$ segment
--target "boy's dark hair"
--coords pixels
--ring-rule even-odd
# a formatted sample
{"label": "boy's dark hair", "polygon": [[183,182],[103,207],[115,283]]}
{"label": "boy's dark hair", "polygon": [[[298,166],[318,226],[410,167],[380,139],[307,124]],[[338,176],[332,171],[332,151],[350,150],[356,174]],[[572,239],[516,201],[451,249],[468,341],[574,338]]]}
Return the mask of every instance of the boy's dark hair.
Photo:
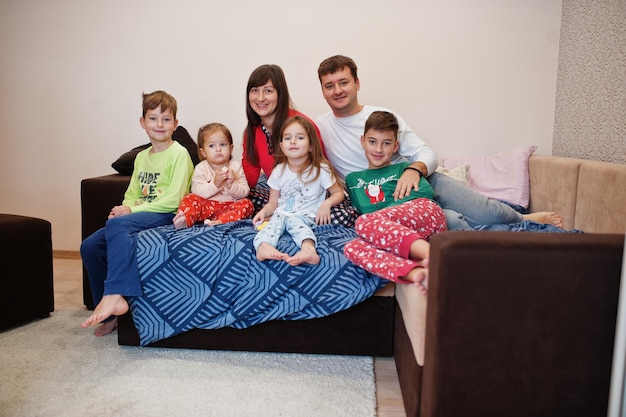
{"label": "boy's dark hair", "polygon": [[[199,128],[197,139],[198,155],[201,161],[205,159],[200,151],[204,147],[205,141],[205,134],[209,135],[217,131],[221,132],[227,139],[230,145],[233,145],[233,138],[231,133],[227,126],[223,125],[225,124],[215,122],[204,125]],[[230,158],[232,160],[232,152]]]}
{"label": "boy's dark hair", "polygon": [[397,140],[399,125],[396,116],[392,113],[385,111],[373,111],[370,115],[366,121],[364,129],[364,134],[366,134],[368,130],[373,129],[379,131],[394,131],[394,136]]}
{"label": "boy's dark hair", "polygon": [[318,68],[318,77],[321,83],[322,76],[329,74],[332,74],[343,69],[344,67],[348,67],[355,81],[359,80],[358,79],[357,74],[357,66],[355,62],[350,58],[342,55],[336,55],[326,59],[322,61]]}
{"label": "boy's dark hair", "polygon": [[272,126],[265,126],[272,131],[272,138],[271,143],[274,151],[278,148],[280,137],[278,136],[283,123],[288,118],[291,105],[291,101],[285,76],[281,67],[277,65],[269,64],[258,66],[251,74],[246,89],[246,114],[248,122],[246,129],[246,137],[245,152],[247,160],[253,165],[258,165],[258,154],[255,145],[255,128],[261,125],[261,118],[252,108],[249,101],[249,93],[252,88],[261,86],[271,81],[278,95],[278,100],[275,113],[274,121]]}
{"label": "boy's dark hair", "polygon": [[171,109],[173,115],[176,120],[177,112],[177,103],[174,97],[164,91],[158,90],[151,93],[143,93],[143,108],[142,117],[145,117],[147,111],[156,109],[160,108],[162,112]]}

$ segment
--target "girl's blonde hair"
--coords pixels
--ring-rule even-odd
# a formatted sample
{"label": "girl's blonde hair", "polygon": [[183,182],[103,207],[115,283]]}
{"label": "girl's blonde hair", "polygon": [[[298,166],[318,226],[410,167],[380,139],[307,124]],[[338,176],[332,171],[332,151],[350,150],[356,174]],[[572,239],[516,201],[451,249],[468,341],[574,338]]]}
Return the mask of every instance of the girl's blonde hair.
{"label": "girl's blonde hair", "polygon": [[[201,161],[206,159],[200,151],[204,146],[205,139],[204,138],[205,134],[209,135],[217,131],[222,133],[227,139],[230,145],[233,145],[233,138],[231,133],[229,129],[224,125],[216,122],[203,125],[199,129],[197,138],[198,154]],[[231,151],[230,159],[232,159],[232,153]]]}
{"label": "girl's blonde hair", "polygon": [[[292,124],[297,123],[304,128],[309,140],[311,149],[308,155],[307,164],[297,173],[299,178],[302,179],[303,175],[307,175],[314,174],[308,183],[314,182],[319,178],[323,163],[325,164],[330,175],[338,182],[340,182],[339,178],[330,162],[326,158],[323,152],[320,138],[315,127],[311,121],[300,115],[296,115],[285,120],[280,131],[279,142],[281,142],[286,128]],[[275,153],[275,165],[284,164],[283,171],[288,159],[279,146]]]}

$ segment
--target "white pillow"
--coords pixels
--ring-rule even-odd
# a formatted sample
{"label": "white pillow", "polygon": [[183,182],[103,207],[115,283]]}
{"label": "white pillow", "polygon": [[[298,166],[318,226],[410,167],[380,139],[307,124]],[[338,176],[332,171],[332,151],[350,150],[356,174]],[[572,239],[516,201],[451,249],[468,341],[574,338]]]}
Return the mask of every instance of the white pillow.
{"label": "white pillow", "polygon": [[438,167],[435,171],[443,174],[462,182],[465,186],[469,185],[469,164],[464,164],[457,167],[450,169],[443,167]]}
{"label": "white pillow", "polygon": [[488,197],[504,201],[527,208],[529,204],[529,183],[528,158],[536,151],[536,146],[517,147],[512,150],[489,155],[462,157],[443,157],[443,166],[448,169],[452,169],[462,165],[469,165],[469,186],[476,191]]}

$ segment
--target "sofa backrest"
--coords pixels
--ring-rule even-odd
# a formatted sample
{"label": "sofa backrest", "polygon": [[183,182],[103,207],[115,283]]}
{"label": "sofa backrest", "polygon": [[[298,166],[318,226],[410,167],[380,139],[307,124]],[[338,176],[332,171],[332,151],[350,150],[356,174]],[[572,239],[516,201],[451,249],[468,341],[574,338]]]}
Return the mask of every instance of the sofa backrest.
{"label": "sofa backrest", "polygon": [[538,155],[532,155],[529,160],[530,186],[530,201],[529,210],[533,212],[542,211],[558,211],[562,216],[564,230],[577,229],[589,233],[616,233],[623,234],[626,230],[626,165],[570,158]]}

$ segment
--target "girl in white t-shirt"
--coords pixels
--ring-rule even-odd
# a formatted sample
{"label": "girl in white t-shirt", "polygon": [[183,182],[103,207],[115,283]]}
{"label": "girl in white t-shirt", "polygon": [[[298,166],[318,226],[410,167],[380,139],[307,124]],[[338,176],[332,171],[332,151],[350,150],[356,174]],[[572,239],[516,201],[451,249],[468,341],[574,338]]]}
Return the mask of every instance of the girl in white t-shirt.
{"label": "girl in white t-shirt", "polygon": [[[302,116],[295,116],[286,120],[281,129],[280,136],[279,149],[275,156],[276,164],[267,182],[270,189],[269,202],[253,217],[253,223],[257,225],[263,223],[267,217],[271,216],[270,220],[258,233],[254,240],[257,259],[261,261],[268,259],[285,261],[293,266],[304,263],[318,264],[320,259],[316,249],[317,241],[312,229],[314,225],[331,224],[330,209],[344,200],[343,188],[338,180],[333,168],[323,155],[319,139],[315,128],[311,122]],[[301,250],[292,256],[279,251],[276,246],[280,237],[286,230],[294,240]],[[331,193],[327,199],[327,192]]]}

